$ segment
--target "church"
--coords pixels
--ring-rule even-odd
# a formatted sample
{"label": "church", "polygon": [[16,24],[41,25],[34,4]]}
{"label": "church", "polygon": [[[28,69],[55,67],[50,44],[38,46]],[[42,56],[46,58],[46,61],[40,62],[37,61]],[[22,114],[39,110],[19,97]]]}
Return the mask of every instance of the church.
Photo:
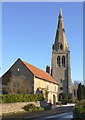
{"label": "church", "polygon": [[52,65],[51,74],[54,80],[55,79],[59,84],[59,89],[60,93],[63,92],[64,92],[68,95],[71,95],[72,93],[72,84],[71,75],[70,60],[70,52],[68,43],[66,38],[66,34],[63,20],[62,9],[60,9],[60,11],[58,19],[58,25],[55,38],[55,41],[52,48]]}
{"label": "church", "polygon": [[70,59],[70,52],[68,43],[66,37],[65,29],[63,19],[62,11],[60,8],[60,11],[58,19],[58,26],[56,32],[55,41],[52,47],[52,60],[51,71],[49,66],[46,67],[46,72],[26,62],[25,62],[19,58],[12,66],[2,77],[2,83],[3,89],[5,93],[8,92],[8,94],[27,94],[31,93],[36,94],[34,93],[39,93],[43,92],[45,96],[45,92],[48,91],[48,97],[47,101],[50,103],[55,104],[53,103],[58,102],[58,97],[60,92],[61,93],[63,92],[70,96],[72,95],[72,83],[71,76]]}

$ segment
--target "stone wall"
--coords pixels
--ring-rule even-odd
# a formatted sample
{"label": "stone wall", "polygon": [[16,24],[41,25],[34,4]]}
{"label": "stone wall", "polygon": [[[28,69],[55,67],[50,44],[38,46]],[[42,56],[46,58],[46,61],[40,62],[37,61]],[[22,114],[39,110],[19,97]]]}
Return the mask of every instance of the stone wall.
{"label": "stone wall", "polygon": [[33,104],[39,107],[40,106],[40,102],[21,102],[23,103],[19,102],[21,103],[12,103],[0,104],[0,108],[2,108],[2,110],[0,110],[0,114],[2,114],[14,112],[16,113],[17,112],[21,112],[26,111],[22,108],[26,105],[29,104]]}
{"label": "stone wall", "polygon": [[5,94],[9,93],[10,94],[28,94],[33,93],[34,75],[32,73],[20,59],[18,59],[12,66],[2,77],[2,90]]}

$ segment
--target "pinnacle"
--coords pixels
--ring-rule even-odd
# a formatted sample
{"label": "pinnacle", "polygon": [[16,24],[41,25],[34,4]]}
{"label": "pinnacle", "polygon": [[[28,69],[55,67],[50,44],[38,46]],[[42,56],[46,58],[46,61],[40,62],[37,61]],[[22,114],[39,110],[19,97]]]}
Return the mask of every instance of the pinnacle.
{"label": "pinnacle", "polygon": [[60,8],[60,10],[59,17],[63,17],[62,14],[62,8]]}

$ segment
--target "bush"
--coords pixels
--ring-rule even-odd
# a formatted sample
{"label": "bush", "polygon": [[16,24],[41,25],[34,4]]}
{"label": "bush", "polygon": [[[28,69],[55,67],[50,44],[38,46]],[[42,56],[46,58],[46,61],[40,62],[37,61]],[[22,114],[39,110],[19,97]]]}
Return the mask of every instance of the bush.
{"label": "bush", "polygon": [[68,101],[69,100],[63,100],[60,102],[64,105],[66,105]]}
{"label": "bush", "polygon": [[14,94],[10,95],[1,95],[2,97],[2,103],[10,103],[23,102],[27,102],[36,101],[40,101],[44,100],[44,98],[42,94]]}
{"label": "bush", "polygon": [[68,100],[72,100],[72,96],[68,96]]}
{"label": "bush", "polygon": [[85,118],[85,106],[76,106],[73,112],[74,119],[75,118]]}
{"label": "bush", "polygon": [[38,107],[32,104],[27,104],[29,105],[26,105],[23,109],[27,111],[33,112],[36,111],[40,111],[44,110],[44,108]]}
{"label": "bush", "polygon": [[47,106],[43,108],[46,110],[50,110],[52,108],[52,104],[51,103],[47,103]]}
{"label": "bush", "polygon": [[68,98],[67,94],[63,92],[64,93],[60,93],[59,96],[59,100],[67,100]]}
{"label": "bush", "polygon": [[76,104],[76,106],[85,106],[85,100],[80,100],[82,101],[77,101]]}
{"label": "bush", "polygon": [[67,103],[75,103],[73,99],[68,99]]}
{"label": "bush", "polygon": [[62,105],[62,103],[60,102],[56,102],[56,105]]}

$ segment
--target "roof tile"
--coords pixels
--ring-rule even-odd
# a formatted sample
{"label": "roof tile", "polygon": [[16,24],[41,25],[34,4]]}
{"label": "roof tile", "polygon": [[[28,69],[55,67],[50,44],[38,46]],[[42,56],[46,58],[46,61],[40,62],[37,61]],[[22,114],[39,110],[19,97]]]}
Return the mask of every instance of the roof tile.
{"label": "roof tile", "polygon": [[43,79],[53,83],[57,84],[59,83],[55,81],[51,76],[51,75],[44,71],[28,63],[24,61],[21,61],[27,66],[28,70],[29,68],[30,70],[35,76]]}

